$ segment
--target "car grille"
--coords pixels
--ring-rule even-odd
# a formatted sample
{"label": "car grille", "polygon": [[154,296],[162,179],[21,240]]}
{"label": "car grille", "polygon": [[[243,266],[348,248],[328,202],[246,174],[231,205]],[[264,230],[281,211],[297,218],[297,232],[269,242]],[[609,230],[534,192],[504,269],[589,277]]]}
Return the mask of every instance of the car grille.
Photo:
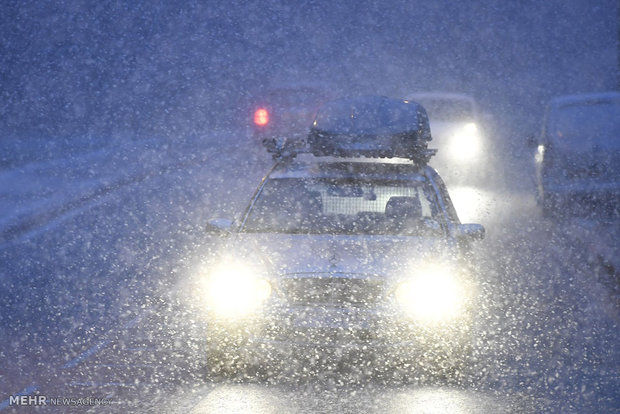
{"label": "car grille", "polygon": [[344,305],[348,304],[361,305],[367,305],[376,303],[381,299],[383,291],[383,281],[379,280],[354,278],[321,276],[320,277],[291,278],[282,280],[279,284],[280,291],[288,302],[295,304],[317,304]]}
{"label": "car grille", "polygon": [[312,328],[297,328],[293,330],[271,330],[267,331],[265,337],[277,341],[309,345],[314,344],[327,346],[341,344],[366,343],[373,341],[377,339],[377,330],[369,328],[365,329],[360,329]]}

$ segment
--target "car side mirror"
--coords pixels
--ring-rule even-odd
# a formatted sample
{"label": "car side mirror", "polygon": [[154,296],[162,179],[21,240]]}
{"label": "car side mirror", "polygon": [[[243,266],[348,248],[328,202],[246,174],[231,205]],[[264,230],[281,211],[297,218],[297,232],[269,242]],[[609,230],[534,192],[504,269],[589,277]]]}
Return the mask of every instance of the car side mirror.
{"label": "car side mirror", "polygon": [[226,218],[215,218],[209,220],[206,225],[205,229],[207,233],[215,234],[220,235],[225,235],[230,233],[233,226],[234,221]]}
{"label": "car side mirror", "polygon": [[455,235],[457,239],[464,240],[480,240],[484,239],[485,235],[485,229],[483,225],[474,223],[468,223],[464,224],[459,224],[456,229]]}

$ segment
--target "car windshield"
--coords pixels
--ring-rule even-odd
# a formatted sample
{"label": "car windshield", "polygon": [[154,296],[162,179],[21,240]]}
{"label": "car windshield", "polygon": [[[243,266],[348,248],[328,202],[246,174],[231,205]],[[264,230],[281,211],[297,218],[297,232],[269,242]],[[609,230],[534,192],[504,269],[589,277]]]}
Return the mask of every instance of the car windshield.
{"label": "car windshield", "polygon": [[441,234],[441,227],[435,218],[437,211],[427,186],[422,183],[406,181],[366,181],[351,179],[308,179],[287,178],[268,180],[250,210],[242,231],[249,232],[305,233],[326,234],[375,234],[432,235]]}
{"label": "car windshield", "polygon": [[551,114],[549,135],[555,146],[581,151],[597,147],[601,150],[620,149],[620,102],[612,101],[599,101],[586,104],[575,104],[563,106],[556,112]]}
{"label": "car windshield", "polygon": [[413,100],[421,104],[426,110],[430,121],[451,122],[472,122],[474,119],[474,113],[472,105],[469,101],[465,100],[450,99],[430,98],[420,97],[422,98],[413,98]]}

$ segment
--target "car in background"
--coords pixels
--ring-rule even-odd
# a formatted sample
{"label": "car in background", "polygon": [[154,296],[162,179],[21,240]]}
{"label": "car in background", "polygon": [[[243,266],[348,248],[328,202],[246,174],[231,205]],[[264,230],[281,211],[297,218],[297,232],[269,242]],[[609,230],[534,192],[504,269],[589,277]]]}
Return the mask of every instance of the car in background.
{"label": "car in background", "polygon": [[255,98],[251,107],[251,134],[254,140],[260,143],[264,140],[283,138],[299,137],[307,135],[310,125],[314,118],[319,107],[325,102],[334,99],[334,92],[328,85],[309,83],[307,84],[295,84],[273,87],[261,93]]}
{"label": "car in background", "polygon": [[538,140],[535,157],[538,197],[539,202],[545,215],[552,215],[564,211],[590,207],[594,204],[617,212],[620,199],[620,92],[599,93],[560,96],[553,99],[547,105],[542,132]]}
{"label": "car in background", "polygon": [[376,361],[369,369],[378,371],[387,365],[404,368],[414,364],[433,373],[461,367],[471,351],[472,328],[477,304],[477,278],[471,262],[471,241],[484,238],[484,228],[478,224],[460,224],[444,183],[435,170],[426,164],[431,154],[425,146],[430,138],[425,112],[418,104],[381,97],[365,97],[328,102],[317,114],[306,149],[293,142],[290,152],[280,146],[267,148],[278,153],[274,167],[261,182],[239,222],[216,218],[207,224],[211,233],[226,236],[221,250],[199,275],[195,290],[204,308],[207,327],[209,368],[216,372],[236,371],[263,365],[270,373],[284,369],[305,372],[306,363],[332,364]]}
{"label": "car in background", "polygon": [[441,92],[420,92],[407,95],[406,99],[419,103],[426,109],[429,119],[434,144],[438,150],[438,154],[433,160],[433,164],[449,182],[461,182],[483,174],[490,161],[489,144],[485,135],[479,108],[473,97],[464,94]]}

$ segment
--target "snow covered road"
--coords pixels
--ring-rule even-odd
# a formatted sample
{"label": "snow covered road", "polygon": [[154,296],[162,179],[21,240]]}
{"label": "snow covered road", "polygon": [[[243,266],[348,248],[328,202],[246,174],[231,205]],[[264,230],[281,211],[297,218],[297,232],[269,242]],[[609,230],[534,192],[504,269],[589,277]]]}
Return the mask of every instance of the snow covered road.
{"label": "snow covered road", "polygon": [[[61,194],[64,182],[71,195],[54,206],[71,206],[5,241],[0,250],[2,265],[2,343],[0,383],[0,402],[19,392],[61,395],[77,394],[111,398],[117,403],[105,409],[109,412],[146,411],[157,408],[166,411],[225,412],[237,409],[234,400],[265,413],[287,400],[297,412],[354,410],[362,406],[378,412],[399,412],[412,405],[426,403],[432,408],[453,407],[464,412],[554,412],[612,412],[618,403],[617,296],[593,277],[595,271],[579,254],[581,248],[554,223],[540,217],[532,194],[501,188],[454,187],[451,194],[463,220],[483,222],[489,233],[481,253],[492,271],[485,275],[490,300],[479,342],[479,358],[465,384],[455,387],[442,381],[399,383],[386,386],[371,381],[363,384],[342,382],[337,372],[328,380],[308,378],[304,387],[289,383],[229,385],[226,381],[205,377],[202,363],[204,334],[182,302],[167,302],[165,293],[176,287],[199,253],[210,246],[201,229],[209,217],[237,216],[271,161],[267,155],[229,142],[232,148],[226,157],[207,145],[179,159],[151,153],[152,169],[124,168],[118,157],[108,168],[97,167],[96,187],[86,185],[93,178],[83,174],[68,174],[56,184]],[[85,171],[91,153],[72,166],[66,164],[56,170]],[[21,167],[36,182],[45,178],[44,169]],[[110,188],[92,197],[95,188]]]}

